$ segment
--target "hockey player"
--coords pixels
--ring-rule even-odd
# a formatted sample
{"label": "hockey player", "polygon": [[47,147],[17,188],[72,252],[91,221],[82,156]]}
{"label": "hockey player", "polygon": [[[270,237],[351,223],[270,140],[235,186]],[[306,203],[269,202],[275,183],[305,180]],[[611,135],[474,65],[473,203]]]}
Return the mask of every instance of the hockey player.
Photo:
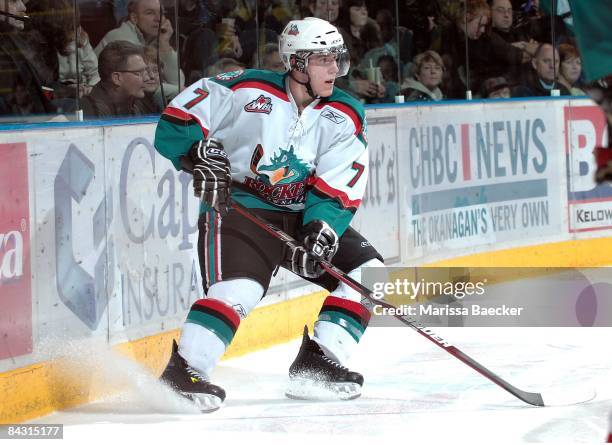
{"label": "hockey player", "polygon": [[[179,344],[174,344],[171,358],[161,378],[177,391],[200,405],[203,412],[217,409],[225,398],[225,390],[209,382],[209,375],[233,338],[241,322],[265,295],[274,270],[281,266],[331,291],[321,309],[311,339],[305,327],[301,347],[289,370],[291,387],[286,394],[290,397],[308,396],[300,389],[320,385],[342,400],[359,397],[363,381],[362,375],[348,370],[344,365],[366,329],[370,315],[358,293],[324,273],[316,259],[327,259],[359,282],[363,266],[382,266],[382,257],[362,236],[349,226],[364,192],[368,175],[368,159],[365,116],[361,104],[334,86],[335,78],[348,74],[349,56],[341,35],[335,27],[322,19],[309,18],[288,23],[279,38],[279,51],[287,73],[252,70],[231,72],[200,80],[177,96],[162,114],[155,134],[155,148],[179,169],[183,166],[192,171],[195,194],[202,199],[198,246],[201,270],[206,296],[193,304],[183,327]],[[277,240],[230,208],[231,200],[235,200],[284,230],[303,244],[298,249],[287,249]]]}

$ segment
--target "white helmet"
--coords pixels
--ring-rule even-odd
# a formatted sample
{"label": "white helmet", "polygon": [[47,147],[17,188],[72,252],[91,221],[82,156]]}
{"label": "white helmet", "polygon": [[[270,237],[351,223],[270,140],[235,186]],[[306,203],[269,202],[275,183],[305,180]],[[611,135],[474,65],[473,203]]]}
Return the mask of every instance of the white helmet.
{"label": "white helmet", "polygon": [[336,27],[325,20],[313,17],[308,17],[302,20],[293,20],[286,25],[279,38],[279,53],[287,71],[294,69],[305,73],[308,62],[308,57],[313,54],[335,54],[339,70],[335,77],[340,77],[346,75],[350,66],[350,58],[342,36]]}

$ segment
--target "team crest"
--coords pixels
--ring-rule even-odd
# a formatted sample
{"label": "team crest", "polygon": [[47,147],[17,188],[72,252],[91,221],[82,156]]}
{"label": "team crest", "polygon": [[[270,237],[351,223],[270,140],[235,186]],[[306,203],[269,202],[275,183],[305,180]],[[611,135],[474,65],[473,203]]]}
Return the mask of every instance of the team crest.
{"label": "team crest", "polygon": [[288,31],[288,35],[292,35],[296,36],[299,34],[299,30],[297,25],[296,24],[292,24],[289,29]]}
{"label": "team crest", "polygon": [[341,115],[328,108],[321,115],[321,116],[330,120],[336,124],[339,124],[345,122],[346,118]]}
{"label": "team crest", "polygon": [[250,112],[270,114],[273,105],[270,97],[267,97],[261,94],[258,98],[252,101],[245,105],[244,110]]}
{"label": "team crest", "polygon": [[234,71],[222,73],[218,74],[215,78],[218,80],[223,81],[229,81],[237,78],[241,76],[244,72],[244,70],[236,70],[238,71]]}
{"label": "team crest", "polygon": [[280,153],[270,158],[269,162],[263,165],[257,165],[263,156],[263,147],[258,144],[251,160],[251,171],[257,175],[256,179],[245,177],[245,185],[262,197],[272,203],[278,205],[290,205],[304,202],[307,182],[310,175],[310,170],[307,164],[296,156],[293,145],[288,150],[280,148]]}

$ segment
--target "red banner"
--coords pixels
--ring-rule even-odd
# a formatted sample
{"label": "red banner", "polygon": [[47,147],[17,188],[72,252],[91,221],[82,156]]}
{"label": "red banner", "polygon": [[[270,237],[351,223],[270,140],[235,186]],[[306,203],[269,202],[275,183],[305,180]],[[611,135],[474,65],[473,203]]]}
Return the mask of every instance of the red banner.
{"label": "red banner", "polygon": [[0,359],[23,355],[32,352],[32,304],[31,281],[28,175],[28,165],[27,148],[25,143],[12,143],[10,144],[0,144]]}

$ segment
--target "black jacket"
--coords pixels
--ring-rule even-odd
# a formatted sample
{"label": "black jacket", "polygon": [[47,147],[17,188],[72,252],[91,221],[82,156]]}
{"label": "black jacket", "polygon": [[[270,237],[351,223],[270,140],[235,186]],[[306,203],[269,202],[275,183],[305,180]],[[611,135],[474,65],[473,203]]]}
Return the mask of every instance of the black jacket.
{"label": "black jacket", "polygon": [[94,118],[103,118],[116,117],[133,116],[142,115],[136,104],[135,100],[131,99],[123,103],[116,104],[110,101],[111,95],[102,81],[95,85],[89,95],[81,98],[81,105],[85,117]]}
{"label": "black jacket", "polygon": [[[532,71],[526,78],[526,80],[520,85],[512,89],[512,97],[519,97],[550,96],[550,90],[546,89],[541,83],[537,75]],[[558,82],[554,85],[556,89],[560,90],[560,95],[564,96],[571,95],[567,88]]]}
{"label": "black jacket", "polygon": [[14,99],[14,90],[18,83],[22,85],[32,102],[31,113],[36,114],[45,114],[54,113],[56,108],[45,94],[42,87],[51,86],[50,75],[49,71],[42,61],[44,59],[36,48],[31,45],[26,38],[26,34],[5,24],[0,24],[0,73],[0,115],[12,115],[10,104]]}

